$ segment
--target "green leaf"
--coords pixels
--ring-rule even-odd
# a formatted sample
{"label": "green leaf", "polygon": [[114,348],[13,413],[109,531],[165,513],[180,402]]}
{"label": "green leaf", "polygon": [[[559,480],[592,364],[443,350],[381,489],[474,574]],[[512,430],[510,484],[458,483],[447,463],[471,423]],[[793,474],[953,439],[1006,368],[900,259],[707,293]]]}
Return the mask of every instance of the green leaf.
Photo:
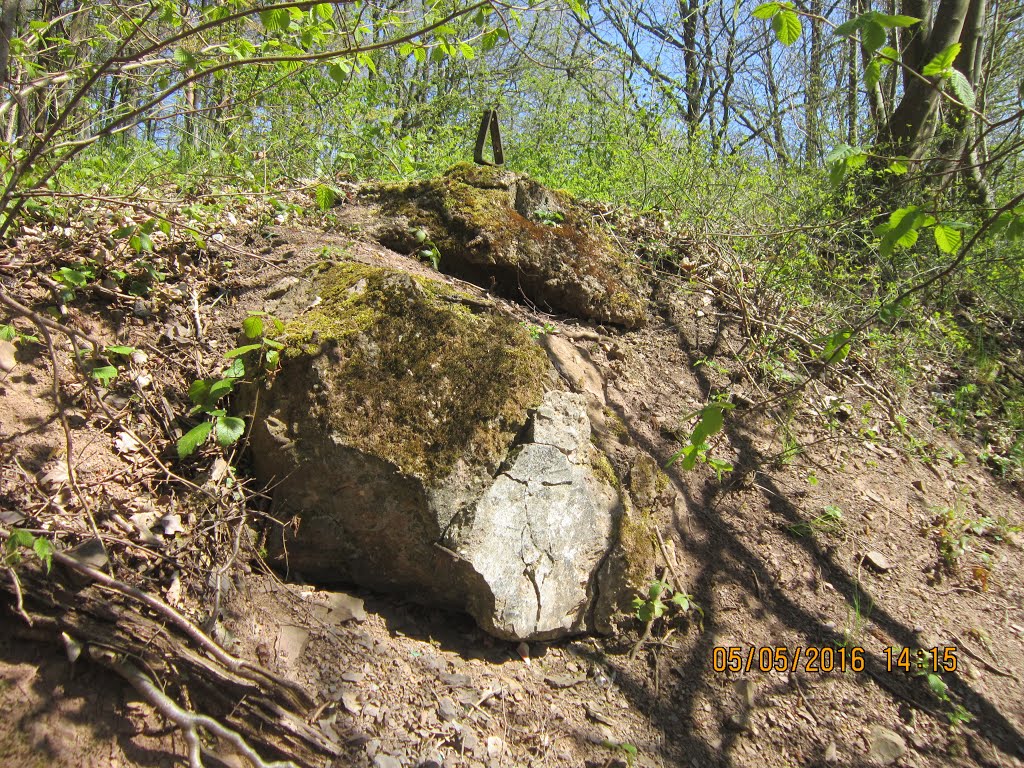
{"label": "green leaf", "polygon": [[321,184],[316,187],[315,192],[315,199],[318,209],[322,212],[327,212],[335,203],[337,199],[337,195],[331,187]]}
{"label": "green leaf", "polygon": [[683,461],[681,463],[682,468],[687,471],[691,471],[696,465],[696,463],[700,456],[700,447],[696,445],[690,445],[684,447],[680,453],[683,457]]}
{"label": "green leaf", "polygon": [[950,68],[961,50],[961,45],[959,42],[951,45],[934,57],[922,70],[922,74],[928,77],[936,76],[943,77],[948,76]]}
{"label": "green leaf", "polygon": [[892,15],[876,12],[873,17],[876,22],[887,28],[902,27],[908,27],[922,21],[918,18],[906,15]]}
{"label": "green leaf", "polygon": [[221,374],[226,378],[235,379],[241,379],[246,375],[245,366],[242,357],[238,357],[233,359],[230,366]]}
{"label": "green leaf", "polygon": [[329,3],[318,3],[313,9],[316,15],[321,19],[326,21],[331,19],[333,15],[333,6]]}
{"label": "green leaf", "polygon": [[666,470],[682,457],[682,467],[686,470],[691,470],[695,466],[698,450],[697,446],[691,445],[684,445],[681,449],[671,456],[665,465]]}
{"label": "green leaf", "polygon": [[226,448],[239,440],[243,434],[245,429],[245,423],[243,419],[238,417],[224,416],[216,418],[215,433],[215,438],[218,444]]}
{"label": "green leaf", "polygon": [[848,37],[858,32],[866,23],[870,17],[870,13],[866,13],[841,24],[834,29],[833,34],[839,36]]}
{"label": "green leaf", "polygon": [[667,583],[661,580],[654,580],[648,586],[648,596],[651,601],[654,601],[659,599],[668,587]]}
{"label": "green leaf", "polygon": [[88,276],[85,272],[63,266],[56,274],[55,278],[64,283],[77,287],[82,287],[86,285],[88,280]]}
{"label": "green leaf", "polygon": [[208,438],[213,428],[213,422],[206,421],[193,428],[179,439],[177,443],[177,451],[180,459],[186,458],[194,453]]}
{"label": "green leaf", "polygon": [[799,38],[802,32],[802,27],[799,16],[794,11],[783,8],[772,19],[772,27],[778,40],[784,45],[789,46],[796,42]]}
{"label": "green leaf", "polygon": [[233,349],[225,353],[225,358],[230,360],[261,348],[262,344],[257,343],[255,344],[244,345]]}
{"label": "green leaf", "polygon": [[881,74],[881,65],[879,60],[876,58],[870,61],[865,68],[864,77],[865,85],[868,90],[873,90],[880,80]]}
{"label": "green leaf", "polygon": [[17,332],[12,324],[0,325],[0,340],[11,342],[13,342],[17,336]]}
{"label": "green leaf", "polygon": [[956,69],[952,69],[948,75],[948,83],[957,99],[969,109],[975,109],[976,101],[975,91],[966,77],[963,73]]}
{"label": "green leaf", "polygon": [[188,395],[190,399],[195,405],[200,406],[208,402],[210,393],[210,388],[212,381],[207,379],[201,379],[192,382],[188,390]]}
{"label": "green leaf", "polygon": [[861,39],[863,47],[870,53],[872,53],[881,47],[885,45],[887,37],[885,28],[873,19],[866,23],[861,32]]}
{"label": "green leaf", "polygon": [[690,437],[690,443],[694,446],[700,446],[724,427],[724,410],[726,406],[720,403],[715,403],[707,406],[700,411],[701,416]]}
{"label": "green leaf", "polygon": [[258,339],[263,335],[264,329],[264,322],[262,317],[255,315],[251,315],[244,320],[242,326],[243,331],[246,337],[250,339]]}
{"label": "green leaf", "polygon": [[278,366],[280,359],[280,352],[272,349],[267,351],[265,361],[267,370],[273,370]]}
{"label": "green leaf", "polygon": [[850,351],[850,340],[853,332],[849,330],[840,330],[832,335],[826,342],[822,353],[821,358],[825,365],[831,365],[842,361],[847,357]]}
{"label": "green leaf", "polygon": [[752,14],[754,18],[765,20],[772,19],[781,9],[781,4],[778,2],[766,2],[755,8]]}
{"label": "green leaf", "polygon": [[47,573],[51,570],[52,566],[53,547],[50,541],[44,538],[35,538],[32,547],[33,551],[45,565]]}
{"label": "green leaf", "polygon": [[892,302],[883,304],[879,311],[879,318],[881,322],[887,324],[897,320],[905,314],[906,300],[898,302]]}
{"label": "green leaf", "polygon": [[327,71],[329,76],[336,84],[340,86],[346,83],[348,75],[351,70],[350,66],[343,62],[335,62],[328,65]]}
{"label": "green leaf", "polygon": [[[567,4],[574,14],[583,20],[587,20],[590,18],[588,13],[582,6],[580,0],[567,0]],[[480,21],[477,22],[479,26],[483,26],[485,20],[482,13],[480,15]]]}
{"label": "green leaf", "polygon": [[472,46],[465,42],[460,42],[458,46],[459,51],[463,57],[468,60],[474,59],[476,54]]}
{"label": "green leaf", "polygon": [[262,23],[266,31],[271,33],[284,32],[288,30],[291,24],[291,16],[287,9],[274,9],[276,10],[261,11],[259,15]]}
{"label": "green leaf", "polygon": [[109,387],[110,383],[115,379],[118,373],[118,369],[116,367],[107,365],[109,366],[100,366],[92,369],[91,374],[103,387]]}
{"label": "green leaf", "polygon": [[879,251],[884,258],[890,256],[897,247],[910,248],[918,241],[918,229],[923,226],[928,226],[934,222],[934,218],[920,211],[917,206],[908,206],[897,210],[891,214],[888,223],[875,227],[874,234],[881,236]]}
{"label": "green leaf", "polygon": [[665,606],[660,600],[648,601],[635,600],[634,605],[636,609],[636,614],[639,619],[646,623],[651,622],[665,614]]}
{"label": "green leaf", "polygon": [[676,592],[671,599],[670,602],[674,604],[684,611],[688,611],[690,607],[690,596],[680,592]]}
{"label": "green leaf", "polygon": [[19,548],[33,548],[36,538],[28,531],[23,529],[15,528],[11,530],[7,545],[9,550],[13,550]]}
{"label": "green leaf", "polygon": [[895,175],[905,175],[908,171],[907,158],[894,158],[888,167],[888,170]]}
{"label": "green leaf", "polygon": [[943,697],[947,695],[948,688],[947,686],[940,676],[934,673],[929,673],[927,676],[928,683],[933,692],[940,697]]}
{"label": "green leaf", "polygon": [[959,230],[945,225],[940,224],[935,226],[934,233],[936,244],[943,253],[950,255],[956,254],[959,250],[962,243],[962,234]]}
{"label": "green leaf", "polygon": [[136,352],[136,348],[129,346],[111,345],[104,348],[106,352],[117,355],[125,356],[129,356]]}
{"label": "green leaf", "polygon": [[228,394],[233,391],[234,383],[231,379],[223,378],[212,383],[209,390],[209,396],[208,405],[212,406]]}

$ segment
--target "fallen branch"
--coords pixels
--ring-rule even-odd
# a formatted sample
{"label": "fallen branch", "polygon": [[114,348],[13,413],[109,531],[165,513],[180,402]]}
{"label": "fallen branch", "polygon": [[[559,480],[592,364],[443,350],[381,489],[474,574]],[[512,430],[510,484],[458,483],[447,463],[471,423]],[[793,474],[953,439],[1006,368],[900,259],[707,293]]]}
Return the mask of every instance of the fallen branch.
{"label": "fallen branch", "polygon": [[[295,684],[277,677],[253,675],[242,665],[234,669],[211,655],[207,646],[198,651],[176,622],[169,622],[163,609],[154,615],[151,600],[140,606],[132,598],[132,588],[114,595],[102,578],[79,590],[69,589],[59,576],[45,576],[40,565],[27,560],[18,572],[24,599],[23,609],[33,623],[31,629],[19,621],[6,622],[11,632],[30,635],[35,643],[50,637],[55,644],[66,643],[65,635],[77,645],[89,649],[91,659],[100,648],[105,655],[95,659],[135,685],[140,680],[129,668],[115,666],[123,661],[142,671],[157,690],[168,684],[162,695],[169,699],[175,686],[187,686],[190,706],[202,705],[202,711],[172,710],[148,698],[166,718],[185,731],[193,766],[195,754],[188,730],[198,727],[236,744],[230,730],[254,750],[288,760],[302,768],[324,768],[346,753],[346,746],[308,720],[312,706],[296,706]],[[16,593],[6,579],[0,582],[0,617],[7,606],[13,615]],[[77,568],[64,552],[53,552],[54,561],[92,577],[89,567]],[[203,717],[218,723],[224,731],[211,726]],[[257,765],[289,765],[285,763],[253,763]],[[220,658],[234,659],[221,649]]]}
{"label": "fallen branch", "polygon": [[265,762],[240,734],[208,716],[184,710],[157,687],[153,680],[132,663],[125,660],[110,650],[90,647],[89,654],[92,659],[115,672],[131,684],[133,688],[169,721],[181,729],[188,745],[190,768],[203,768],[202,753],[210,751],[203,748],[198,728],[203,728],[219,738],[230,743],[257,768],[297,768],[296,764],[290,761]]}
{"label": "fallen branch", "polygon": [[[297,704],[307,707],[312,705],[312,697],[298,684],[279,677],[258,665],[231,655],[192,622],[162,600],[116,579],[79,561],[63,552],[56,550],[51,554],[54,561],[91,579],[101,586],[138,601],[155,611],[180,629],[200,647],[233,672],[257,684],[267,684],[286,687]],[[11,534],[0,526],[0,538],[7,540]]]}

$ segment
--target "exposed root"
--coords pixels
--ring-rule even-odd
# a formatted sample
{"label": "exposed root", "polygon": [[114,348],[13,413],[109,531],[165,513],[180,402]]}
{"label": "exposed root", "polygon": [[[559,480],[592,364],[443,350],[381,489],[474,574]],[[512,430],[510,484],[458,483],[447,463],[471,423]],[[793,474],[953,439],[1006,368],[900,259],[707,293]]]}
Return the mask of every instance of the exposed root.
{"label": "exposed root", "polygon": [[183,709],[157,687],[153,680],[133,664],[110,650],[90,647],[89,652],[92,659],[115,672],[131,684],[138,693],[158,710],[163,717],[181,729],[188,745],[190,768],[203,768],[202,754],[211,752],[203,748],[199,731],[200,727],[229,743],[256,768],[297,768],[296,764],[290,761],[265,762],[240,734],[210,717]]}

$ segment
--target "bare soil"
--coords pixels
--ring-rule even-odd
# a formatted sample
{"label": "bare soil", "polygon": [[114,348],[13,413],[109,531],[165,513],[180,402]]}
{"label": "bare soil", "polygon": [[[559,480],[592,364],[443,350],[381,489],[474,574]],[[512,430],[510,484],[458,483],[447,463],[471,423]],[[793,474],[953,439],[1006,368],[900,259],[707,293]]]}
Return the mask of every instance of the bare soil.
{"label": "bare soil", "polygon": [[[0,526],[25,525],[73,546],[90,532],[89,512],[108,543],[113,573],[162,597],[211,631],[229,650],[304,685],[317,703],[309,721],[343,747],[335,766],[792,766],[797,765],[1024,766],[1024,559],[1020,491],[995,479],[974,457],[978,450],[930,427],[927,382],[907,391],[862,360],[809,382],[796,399],[750,408],[787,387],[761,374],[708,255],[684,278],[662,275],[647,327],[630,333],[587,325],[440,275],[413,258],[360,239],[355,211],[346,232],[301,224],[265,227],[243,221],[207,255],[180,255],[168,268],[168,279],[146,300],[82,289],[65,318],[95,336],[146,351],[102,395],[119,420],[101,414],[72,366],[66,339],[54,337],[81,496],[46,472],[61,466],[68,441],[51,397],[52,364],[43,345],[21,344],[15,370],[0,377]],[[668,468],[672,490],[657,520],[671,564],[650,575],[676,580],[704,612],[669,610],[640,644],[643,624],[623,615],[616,635],[518,647],[486,637],[467,618],[416,604],[416,595],[372,595],[353,585],[287,584],[249,549],[232,552],[233,522],[215,518],[168,470],[231,496],[258,522],[267,504],[244,478],[244,453],[226,452],[240,467],[237,483],[226,483],[222,452],[212,447],[179,463],[172,442],[188,425],[188,383],[217,369],[249,312],[265,310],[282,284],[319,260],[349,258],[451,281],[570,341],[601,374],[604,398],[624,427],[623,450],[644,450],[665,466],[687,432],[688,417],[718,391],[742,392],[712,453],[735,466],[720,478],[707,466]],[[115,676],[83,659],[70,665],[58,638],[30,632],[8,604],[0,628],[0,765],[186,765],[184,740]],[[13,254],[0,272],[6,292],[37,310],[53,300],[26,278],[30,262],[66,260],[44,239]],[[935,648],[947,667],[933,682],[922,669],[898,669],[902,649]],[[178,522],[148,542],[129,521],[140,513]],[[145,439],[153,455],[125,437],[126,426]],[[896,431],[896,415],[905,417],[910,438]]]}

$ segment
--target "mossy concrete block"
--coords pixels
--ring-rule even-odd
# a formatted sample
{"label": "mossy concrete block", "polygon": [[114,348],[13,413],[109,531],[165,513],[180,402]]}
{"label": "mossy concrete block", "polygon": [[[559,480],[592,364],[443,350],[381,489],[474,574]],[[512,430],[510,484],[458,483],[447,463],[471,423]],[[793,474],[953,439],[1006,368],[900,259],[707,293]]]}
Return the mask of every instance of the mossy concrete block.
{"label": "mossy concrete block", "polygon": [[488,632],[508,639],[548,639],[591,629],[596,602],[608,597],[597,593],[598,573],[615,536],[622,507],[618,490],[603,477],[583,396],[559,391],[545,353],[520,324],[441,283],[359,264],[331,265],[286,306],[308,308],[286,321],[283,366],[269,387],[249,395],[256,408],[251,440],[255,473],[271,490],[277,517],[296,520],[270,549],[307,580],[354,583],[402,594],[411,599],[469,611]]}
{"label": "mossy concrete block", "polygon": [[440,269],[486,287],[496,287],[515,299],[524,296],[535,304],[585,319],[632,328],[643,324],[649,287],[634,257],[623,252],[577,201],[564,192],[551,191],[529,178],[504,169],[463,164],[436,178],[418,182],[368,185],[363,195],[379,204],[381,216],[375,235],[382,244],[403,253],[413,253],[423,248],[422,236],[440,252]]}

